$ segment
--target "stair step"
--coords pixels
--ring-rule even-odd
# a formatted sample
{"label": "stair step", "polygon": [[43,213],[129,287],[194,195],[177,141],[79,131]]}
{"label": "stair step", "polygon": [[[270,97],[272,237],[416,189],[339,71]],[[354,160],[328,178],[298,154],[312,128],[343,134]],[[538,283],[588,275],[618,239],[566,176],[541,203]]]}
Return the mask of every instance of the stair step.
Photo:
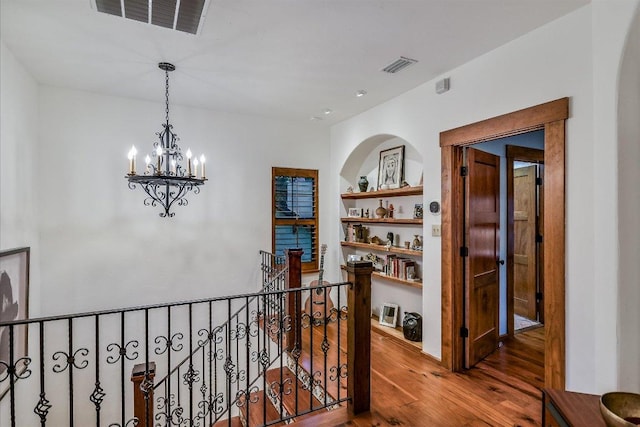
{"label": "stair step", "polygon": [[289,427],[335,427],[349,425],[350,416],[348,414],[346,407],[341,407],[337,409],[329,411],[320,411],[310,414],[302,419],[297,420],[290,424]]}
{"label": "stair step", "polygon": [[[242,414],[242,418],[247,422],[246,427],[252,427],[263,426],[265,423],[265,400],[266,402],[266,423],[281,419],[281,416],[271,402],[266,397],[262,390],[250,394],[250,402],[248,404],[243,404],[240,408]],[[282,426],[287,425],[283,422],[274,424],[272,426]],[[248,417],[247,414],[247,409],[248,411]]]}
{"label": "stair step", "polygon": [[229,424],[229,419],[224,419],[220,420],[213,425],[213,427],[243,427],[242,421],[241,420],[239,416],[236,416],[231,418],[231,424]]}
{"label": "stair step", "polygon": [[[282,403],[288,414],[293,415],[297,413],[304,412],[323,407],[325,405],[321,402],[307,390],[303,388],[303,384],[288,367],[284,366],[282,369],[278,368],[271,369],[266,372],[266,380],[268,385],[275,385],[271,388],[278,393],[276,399],[282,399]],[[284,385],[281,395],[279,392],[280,388],[279,385],[281,380],[281,370],[282,372],[282,381]]]}

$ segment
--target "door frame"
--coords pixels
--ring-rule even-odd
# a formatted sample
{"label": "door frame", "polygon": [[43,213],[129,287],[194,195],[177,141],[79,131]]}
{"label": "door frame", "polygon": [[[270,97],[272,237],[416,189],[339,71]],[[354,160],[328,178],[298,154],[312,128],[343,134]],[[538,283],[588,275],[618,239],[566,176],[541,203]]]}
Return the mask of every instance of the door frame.
{"label": "door frame", "polygon": [[442,364],[450,370],[461,371],[463,366],[463,340],[459,331],[463,324],[462,301],[463,297],[462,286],[455,286],[461,282],[463,264],[460,255],[464,216],[461,199],[463,182],[459,172],[462,165],[462,147],[477,143],[543,129],[545,134],[544,149],[545,177],[544,212],[545,258],[555,262],[545,262],[544,269],[546,284],[544,306],[546,320],[545,329],[545,387],[564,389],[565,385],[565,121],[569,116],[569,97],[556,100],[446,131],[440,133],[441,161],[442,233],[441,249],[442,261],[441,305],[442,315]]}
{"label": "door frame", "polygon": [[[544,150],[515,146],[507,144],[506,149],[507,195],[507,270],[507,334],[510,338],[515,334],[514,325],[514,270],[515,266],[514,261],[515,248],[514,233],[514,168],[514,161],[524,161],[544,164]],[[536,258],[536,264],[540,261]],[[537,264],[536,268],[540,268]]]}

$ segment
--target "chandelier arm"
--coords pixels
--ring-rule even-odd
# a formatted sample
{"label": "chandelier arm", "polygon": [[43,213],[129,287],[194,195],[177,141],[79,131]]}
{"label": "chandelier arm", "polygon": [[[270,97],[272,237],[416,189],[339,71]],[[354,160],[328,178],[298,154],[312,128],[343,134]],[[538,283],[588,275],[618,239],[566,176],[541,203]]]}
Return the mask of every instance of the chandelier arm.
{"label": "chandelier arm", "polygon": [[167,209],[171,209],[170,208],[173,204],[173,203],[177,201],[179,206],[185,206],[188,204],[188,200],[184,198],[189,191],[192,184],[186,183],[177,186],[177,194],[171,197],[171,201],[169,203],[169,197],[167,197]]}

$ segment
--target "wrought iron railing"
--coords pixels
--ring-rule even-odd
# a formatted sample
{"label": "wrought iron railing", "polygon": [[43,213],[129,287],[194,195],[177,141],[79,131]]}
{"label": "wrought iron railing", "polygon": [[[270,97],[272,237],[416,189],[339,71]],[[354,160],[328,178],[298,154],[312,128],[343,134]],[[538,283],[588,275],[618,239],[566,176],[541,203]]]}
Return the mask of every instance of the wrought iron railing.
{"label": "wrought iron railing", "polygon": [[[353,292],[355,280],[349,282],[325,286],[325,302],[331,288],[337,297],[335,307],[319,316],[301,311],[309,288],[278,289],[234,296],[0,323],[8,350],[5,357],[0,357],[0,391],[7,393],[0,402],[0,425],[5,426],[159,426],[193,426],[232,425],[232,417],[239,416],[245,420],[245,425],[272,425],[313,411],[360,399],[344,391],[348,368],[345,350],[347,311],[350,324],[353,310],[362,310],[368,319],[370,307],[347,307],[340,295]],[[350,357],[358,357],[357,351],[352,351]]]}

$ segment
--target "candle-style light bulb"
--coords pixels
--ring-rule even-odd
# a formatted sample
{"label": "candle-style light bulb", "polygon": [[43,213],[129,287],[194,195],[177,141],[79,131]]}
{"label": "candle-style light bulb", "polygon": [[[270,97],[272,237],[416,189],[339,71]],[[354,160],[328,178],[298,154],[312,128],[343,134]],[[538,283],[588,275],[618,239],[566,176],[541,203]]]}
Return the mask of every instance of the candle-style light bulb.
{"label": "candle-style light bulb", "polygon": [[159,144],[156,149],[157,161],[157,167],[156,174],[160,175],[161,173],[161,164],[162,148]]}
{"label": "candle-style light bulb", "polygon": [[177,173],[177,163],[175,159],[172,159],[171,162],[171,169],[174,175],[178,174]]}
{"label": "candle-style light bulb", "polygon": [[188,149],[186,153],[186,156],[188,161],[187,174],[189,177],[192,176],[192,165],[191,161],[192,153],[190,149]]}
{"label": "candle-style light bulb", "polygon": [[150,169],[150,162],[151,160],[149,156],[150,155],[146,155],[145,160],[146,168],[146,172],[144,173],[149,173]]}
{"label": "candle-style light bulb", "polygon": [[194,168],[194,177],[198,178],[197,177],[198,173],[198,166],[199,162],[197,157],[195,157],[193,162]]}
{"label": "candle-style light bulb", "polygon": [[135,147],[133,145],[128,154],[129,164],[130,167],[129,172],[130,175],[135,175],[135,159],[137,152],[137,151]]}
{"label": "candle-style light bulb", "polygon": [[206,176],[205,173],[205,161],[206,159],[204,155],[202,155],[200,156],[201,172],[201,179],[203,179],[204,180]]}

